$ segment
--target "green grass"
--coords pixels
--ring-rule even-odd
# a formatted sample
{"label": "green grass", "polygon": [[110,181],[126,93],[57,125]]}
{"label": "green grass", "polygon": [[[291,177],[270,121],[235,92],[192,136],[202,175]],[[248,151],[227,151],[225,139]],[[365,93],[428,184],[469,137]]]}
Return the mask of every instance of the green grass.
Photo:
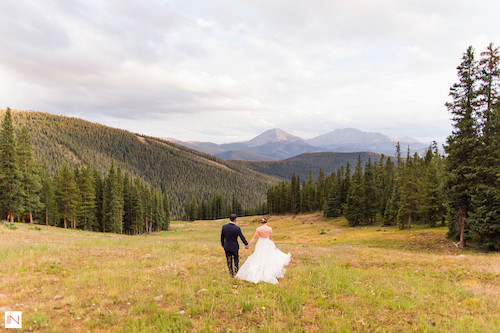
{"label": "green grass", "polygon": [[[354,332],[495,332],[500,330],[500,255],[456,249],[445,237],[446,228],[417,228],[401,231],[393,227],[374,227],[346,228],[344,219],[325,220],[316,214],[293,216],[271,217],[269,223],[274,228],[276,245],[283,251],[292,253],[292,261],[279,285],[254,284],[232,279],[228,275],[223,251],[219,243],[220,229],[226,220],[186,222],[173,222],[171,231],[147,236],[130,236],[65,230],[42,226],[38,230],[26,224],[16,224],[17,229],[0,228],[0,308],[23,311],[23,329],[27,331],[58,332],[78,331],[107,332],[156,332],[160,331],[219,332],[309,332],[313,331]],[[237,220],[247,238],[251,238],[259,220],[256,216]],[[242,263],[251,253],[254,247],[250,251],[240,250]]]}

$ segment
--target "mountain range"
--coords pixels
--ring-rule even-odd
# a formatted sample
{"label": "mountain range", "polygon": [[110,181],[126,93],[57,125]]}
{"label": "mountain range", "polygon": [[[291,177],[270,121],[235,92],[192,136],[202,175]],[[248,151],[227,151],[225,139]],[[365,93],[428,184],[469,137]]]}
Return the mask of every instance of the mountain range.
{"label": "mountain range", "polygon": [[[170,196],[172,216],[180,216],[185,202],[195,196],[199,200],[215,194],[221,194],[229,200],[235,195],[245,208],[264,201],[267,189],[283,180],[289,180],[293,171],[303,180],[307,179],[310,170],[316,178],[321,168],[327,176],[349,162],[352,169],[360,156],[362,161],[380,159],[380,153],[364,152],[359,153],[335,152],[327,152],[328,148],[318,147],[305,140],[277,129],[266,132],[247,142],[220,145],[209,143],[190,143],[188,147],[165,140],[105,126],[80,119],[38,112],[12,110],[13,122],[18,131],[23,125],[30,131],[34,151],[39,161],[43,161],[52,175],[64,162],[74,168],[89,162],[104,175],[113,163],[134,177],[139,176],[147,182],[166,190]],[[317,137],[318,142],[311,142],[317,145],[328,143],[328,138]],[[0,109],[0,118],[3,118],[4,111]],[[259,158],[266,159],[268,161],[254,161]]]}
{"label": "mountain range", "polygon": [[267,131],[248,141],[242,142],[219,144],[208,142],[199,142],[193,141],[185,142],[170,138],[166,140],[210,154],[226,160],[232,159],[252,161],[269,161],[284,160],[301,154],[315,152],[374,152],[387,155],[395,155],[397,141],[404,152],[409,145],[412,152],[423,152],[429,145],[418,141],[412,138],[396,138],[378,133],[366,132],[351,128],[340,129],[309,139],[304,139],[290,134],[280,129],[275,128]]}

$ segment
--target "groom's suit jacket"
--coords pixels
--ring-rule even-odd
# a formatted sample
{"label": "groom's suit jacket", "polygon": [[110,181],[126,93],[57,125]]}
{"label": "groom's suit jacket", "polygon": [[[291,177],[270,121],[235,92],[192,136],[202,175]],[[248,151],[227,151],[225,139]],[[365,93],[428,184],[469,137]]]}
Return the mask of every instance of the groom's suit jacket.
{"label": "groom's suit jacket", "polygon": [[246,246],[248,243],[242,233],[240,227],[239,227],[233,223],[228,223],[222,227],[221,238],[221,244],[224,248],[225,251],[238,251],[239,249],[238,236]]}

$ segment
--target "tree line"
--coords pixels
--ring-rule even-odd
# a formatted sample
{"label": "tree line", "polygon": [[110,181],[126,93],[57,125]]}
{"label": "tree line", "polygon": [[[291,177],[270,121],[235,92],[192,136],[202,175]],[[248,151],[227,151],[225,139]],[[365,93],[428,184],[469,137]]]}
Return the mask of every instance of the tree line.
{"label": "tree line", "polygon": [[444,197],[439,175],[443,168],[443,157],[438,153],[436,144],[430,147],[422,158],[416,153],[411,157],[409,149],[406,158],[402,158],[398,142],[396,149],[396,158],[392,158],[382,155],[379,160],[374,162],[370,158],[364,165],[360,157],[352,173],[350,163],[326,177],[321,169],[317,181],[313,181],[312,172],[306,181],[301,182],[300,178],[293,174],[290,182],[283,182],[269,189],[267,193],[267,208],[270,213],[301,213],[322,210],[325,217],[338,217],[344,214],[351,226],[370,225],[381,222],[385,225],[397,225],[401,228],[411,227],[412,223],[422,223],[434,226],[439,223],[443,223],[445,214]]}
{"label": "tree line", "polygon": [[322,210],[327,217],[345,216],[351,226],[375,224],[378,220],[385,225],[397,225],[401,228],[409,228],[416,223],[432,226],[448,224],[448,237],[458,241],[457,246],[464,247],[469,239],[481,247],[493,250],[500,250],[500,111],[499,90],[500,84],[499,49],[491,44],[480,54],[481,58],[476,61],[473,48],[469,47],[463,56],[461,64],[457,67],[459,80],[450,89],[451,101],[445,104],[451,114],[454,128],[444,147],[445,155],[440,154],[435,143],[421,156],[409,152],[402,158],[399,143],[394,158],[382,156],[379,161],[373,163],[371,159],[363,165],[360,157],[352,173],[350,163],[326,177],[321,170],[315,182],[310,171],[307,181],[301,181],[294,172],[289,182],[282,182],[267,191],[266,211],[270,213],[298,213]]}
{"label": "tree line", "polygon": [[258,204],[252,207],[247,207],[243,208],[242,204],[234,194],[231,200],[229,200],[217,193],[208,196],[208,198],[203,198],[199,200],[193,195],[191,199],[186,202],[184,209],[183,220],[189,221],[200,220],[211,220],[225,218],[234,213],[238,216],[249,216],[261,214],[265,214],[267,211],[264,204]]}
{"label": "tree line", "polygon": [[[18,130],[25,126],[31,135],[33,147],[38,159],[45,161],[51,175],[65,163],[72,169],[84,167],[87,162],[103,174],[107,173],[112,163],[134,178],[138,177],[169,194],[171,218],[180,218],[184,214],[183,207],[194,196],[200,201],[217,192],[229,201],[233,195],[239,199],[244,207],[250,207],[265,200],[265,192],[269,184],[277,183],[276,178],[260,174],[234,161],[228,161],[167,141],[93,123],[80,119],[32,111],[19,111],[11,110],[14,125]],[[2,119],[5,111],[0,110]]]}
{"label": "tree line", "polygon": [[107,172],[103,173],[89,163],[72,169],[65,161],[52,172],[45,162],[39,163],[35,157],[29,131],[24,125],[16,136],[10,109],[6,109],[0,130],[0,215],[11,221],[38,223],[60,227],[96,231],[135,234],[163,230],[168,230],[170,218],[170,203],[168,193],[148,184],[139,177],[131,175],[112,163]]}

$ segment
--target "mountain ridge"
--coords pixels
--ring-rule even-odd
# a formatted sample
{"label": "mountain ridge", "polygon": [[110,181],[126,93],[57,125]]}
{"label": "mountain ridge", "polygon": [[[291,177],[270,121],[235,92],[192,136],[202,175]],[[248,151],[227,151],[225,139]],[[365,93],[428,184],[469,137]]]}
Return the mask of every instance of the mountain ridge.
{"label": "mountain ridge", "polygon": [[[139,176],[147,182],[167,191],[170,199],[173,216],[181,216],[185,201],[195,197],[199,200],[215,194],[222,194],[229,201],[233,195],[241,200],[242,206],[251,207],[264,201],[267,188],[280,180],[255,171],[233,161],[220,159],[216,157],[188,147],[160,139],[102,125],[77,118],[56,115],[34,111],[11,110],[16,132],[24,125],[30,132],[34,151],[39,161],[44,161],[52,174],[65,162],[71,167],[79,167],[89,162],[102,174],[107,173],[111,165],[120,166],[123,171],[129,173],[132,177]],[[5,110],[0,110],[0,117],[3,117]]]}
{"label": "mountain ridge", "polygon": [[[278,128],[275,128],[264,132],[250,140],[241,142],[219,144],[193,141],[184,142],[172,139],[179,144],[211,154],[223,159],[232,159],[255,160],[257,153],[262,161],[267,157],[270,160],[283,160],[306,153],[319,152],[373,152],[392,156],[396,150],[396,146],[398,142],[402,145],[410,146],[411,150],[422,154],[429,145],[412,138],[397,138],[374,132],[367,132],[352,128],[337,129],[310,139],[303,139],[288,133]],[[230,152],[238,151],[237,155]]]}

